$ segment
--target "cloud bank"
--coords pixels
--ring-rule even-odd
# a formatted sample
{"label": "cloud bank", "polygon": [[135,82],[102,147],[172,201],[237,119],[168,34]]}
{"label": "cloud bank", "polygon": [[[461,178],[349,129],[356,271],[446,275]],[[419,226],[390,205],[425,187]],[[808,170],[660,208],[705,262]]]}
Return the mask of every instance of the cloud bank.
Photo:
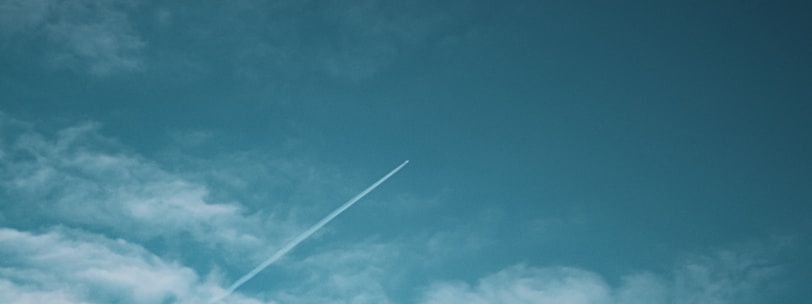
{"label": "cloud bank", "polygon": [[[225,287],[303,227],[293,221],[279,221],[268,213],[246,211],[246,206],[222,193],[214,200],[206,183],[186,178],[130,151],[112,139],[101,135],[99,124],[83,123],[52,132],[42,131],[36,125],[0,115],[0,229],[0,303],[203,303],[225,291]],[[440,304],[468,303],[653,304],[758,303],[758,294],[781,274],[781,268],[770,263],[768,245],[726,248],[685,258],[666,273],[632,271],[620,278],[607,278],[592,270],[556,265],[542,267],[518,263],[478,278],[449,279],[431,276],[427,270],[457,256],[497,244],[499,240],[463,227],[386,239],[375,237],[325,246],[305,256],[287,260],[274,267],[272,279],[262,279],[230,296],[224,303],[403,303]],[[305,171],[305,179],[322,178]],[[291,172],[282,172],[289,179]]]}
{"label": "cloud bank", "polygon": [[234,252],[244,253],[258,250],[272,241],[256,232],[275,229],[274,224],[243,212],[241,205],[233,202],[213,203],[207,199],[208,186],[192,182],[164,170],[154,163],[123,151],[116,143],[99,135],[98,125],[87,123],[61,130],[50,139],[40,133],[26,131],[4,148],[3,153],[9,161],[0,166],[1,186],[13,198],[6,210],[23,215],[33,209],[35,213],[26,215],[28,221],[40,220],[63,223],[98,232],[112,233],[118,236],[143,241],[158,238],[170,238],[188,234],[197,243]]}
{"label": "cloud bank", "polygon": [[767,264],[752,252],[745,253],[722,250],[714,254],[699,256],[677,265],[670,275],[658,275],[648,272],[635,273],[621,278],[619,286],[612,286],[598,274],[587,270],[569,267],[555,267],[541,268],[524,265],[515,265],[479,279],[474,285],[457,281],[437,283],[428,288],[423,299],[423,304],[489,303],[619,304],[699,304],[760,303],[759,290],[763,288],[781,272],[778,267]]}

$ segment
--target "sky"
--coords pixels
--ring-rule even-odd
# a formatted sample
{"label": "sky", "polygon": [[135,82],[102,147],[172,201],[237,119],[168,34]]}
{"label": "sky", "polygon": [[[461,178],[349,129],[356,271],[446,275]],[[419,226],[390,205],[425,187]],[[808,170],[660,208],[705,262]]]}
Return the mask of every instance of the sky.
{"label": "sky", "polygon": [[305,230],[404,161],[410,164],[229,296],[222,303],[392,303],[443,304],[472,303],[635,304],[808,303],[812,281],[812,93],[812,4],[805,1],[480,1],[282,0],[184,1],[130,0],[0,0],[0,303],[206,303]]}

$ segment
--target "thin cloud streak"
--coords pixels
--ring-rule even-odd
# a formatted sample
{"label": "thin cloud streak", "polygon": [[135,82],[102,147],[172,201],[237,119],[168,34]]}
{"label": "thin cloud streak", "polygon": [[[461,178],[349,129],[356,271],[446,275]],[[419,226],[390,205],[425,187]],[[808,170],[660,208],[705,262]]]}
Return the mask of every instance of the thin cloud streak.
{"label": "thin cloud streak", "polygon": [[232,284],[227,290],[225,294],[220,297],[214,299],[209,303],[216,303],[221,301],[227,297],[243,284],[283,256],[303,241],[308,238],[336,217],[383,183],[409,163],[408,159],[374,183],[325,217],[320,221],[298,236],[282,248],[269,258]]}

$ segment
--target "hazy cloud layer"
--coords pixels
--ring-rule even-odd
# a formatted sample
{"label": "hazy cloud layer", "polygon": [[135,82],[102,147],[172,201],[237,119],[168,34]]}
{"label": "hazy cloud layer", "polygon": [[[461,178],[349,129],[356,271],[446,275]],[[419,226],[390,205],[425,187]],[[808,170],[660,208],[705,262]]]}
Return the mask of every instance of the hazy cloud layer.
{"label": "hazy cloud layer", "polygon": [[[201,278],[194,270],[177,262],[165,261],[139,246],[120,239],[113,239],[65,228],[54,228],[39,234],[4,228],[0,230],[0,250],[7,259],[0,266],[0,287],[4,301],[11,303],[33,303],[46,300],[55,303],[199,303],[222,291],[222,278],[214,277]],[[425,304],[484,303],[632,304],[754,303],[758,302],[758,290],[777,275],[774,267],[759,265],[759,259],[748,253],[737,253],[738,258],[731,258],[732,251],[699,257],[702,262],[690,261],[678,265],[670,275],[662,276],[644,272],[623,277],[619,286],[610,286],[600,275],[586,270],[568,267],[554,267],[542,268],[519,265],[508,267],[494,274],[484,276],[473,284],[456,281],[435,282],[421,295],[419,303]],[[237,293],[226,303],[349,303],[392,303],[385,286],[394,269],[407,266],[399,265],[391,246],[367,243],[322,253],[294,263],[291,267],[305,277],[298,285],[249,298]]]}
{"label": "hazy cloud layer", "polygon": [[[226,4],[192,4],[121,0],[108,1],[90,0],[65,1],[51,0],[1,0],[0,5],[0,33],[7,38],[46,50],[44,61],[53,66],[84,71],[97,76],[144,70],[155,66],[168,72],[199,73],[231,73],[244,79],[263,81],[286,79],[303,75],[315,75],[338,79],[356,81],[369,78],[402,56],[431,45],[433,37],[445,35],[444,31],[460,18],[461,9],[452,5],[434,5],[438,8],[430,13],[420,10],[420,3],[402,3],[395,6],[376,0],[330,1],[279,1],[271,3],[252,0],[232,1]],[[161,39],[169,32],[187,42],[179,45]],[[200,53],[216,53],[218,60],[201,61],[198,57]],[[214,16],[210,10],[218,11]]]}
{"label": "hazy cloud layer", "polygon": [[[295,209],[282,218],[272,212],[247,212],[248,207],[222,191],[213,199],[205,178],[190,179],[128,150],[116,141],[102,135],[98,124],[84,123],[50,132],[0,113],[0,194],[4,200],[0,229],[0,302],[14,303],[201,303],[223,292],[225,287],[290,237],[318,218],[296,219]],[[649,304],[747,303],[781,273],[770,261],[771,244],[724,248],[684,259],[666,274],[632,270],[615,285],[595,271],[563,266],[538,267],[524,264],[514,265],[472,281],[440,279],[431,276],[431,268],[460,256],[470,255],[489,246],[498,246],[498,241],[483,228],[460,223],[448,228],[379,240],[374,231],[362,240],[327,245],[296,259],[284,259],[269,269],[275,275],[257,277],[259,289],[247,286],[228,299],[226,303],[400,303],[405,294],[422,304],[476,303]],[[293,196],[292,200],[318,201],[319,188],[342,189],[331,182],[335,179],[291,162],[286,167],[281,159],[274,166],[261,168],[263,173],[241,177],[272,175],[289,184],[302,184],[316,194]],[[257,159],[234,160],[210,163],[209,167],[249,168]],[[494,221],[500,217],[487,211],[478,222]],[[235,179],[234,172],[229,170],[215,182]],[[155,246],[162,239],[166,246]]]}
{"label": "hazy cloud layer", "polygon": [[0,2],[0,32],[7,33],[15,33],[20,31],[29,30],[38,26],[43,23],[50,10],[51,7],[55,1],[49,0],[4,0]]}
{"label": "hazy cloud layer", "polygon": [[[729,304],[796,303],[812,297],[811,221],[812,142],[809,137],[812,92],[804,79],[812,79],[809,6],[798,1],[766,1],[734,6],[714,1],[605,2],[539,1],[233,0],[223,1],[91,0],[0,0],[0,303],[206,303],[313,224],[407,158],[412,162],[394,177],[236,290],[227,303],[464,303]],[[766,241],[783,236],[793,241]]]}
{"label": "hazy cloud layer", "polygon": [[139,70],[144,67],[141,53],[147,42],[134,30],[128,13],[138,2],[126,0],[103,1],[89,0],[68,1],[46,0],[3,0],[0,4],[0,18],[1,32],[11,37],[44,37],[45,41],[23,39],[46,44],[48,49],[46,61],[55,66],[83,70],[95,75],[107,75],[113,73]]}

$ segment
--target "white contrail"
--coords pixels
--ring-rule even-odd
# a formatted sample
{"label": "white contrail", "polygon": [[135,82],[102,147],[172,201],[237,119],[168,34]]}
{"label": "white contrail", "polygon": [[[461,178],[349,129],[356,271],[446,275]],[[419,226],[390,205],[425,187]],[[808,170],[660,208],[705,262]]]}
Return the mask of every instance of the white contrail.
{"label": "white contrail", "polygon": [[225,294],[211,301],[210,303],[216,303],[226,298],[238,288],[253,277],[283,256],[299,244],[351,206],[396,173],[402,168],[410,162],[407,160],[367,188],[352,198],[311,227],[292,240],[266,260],[252,270],[236,281],[227,289]]}

